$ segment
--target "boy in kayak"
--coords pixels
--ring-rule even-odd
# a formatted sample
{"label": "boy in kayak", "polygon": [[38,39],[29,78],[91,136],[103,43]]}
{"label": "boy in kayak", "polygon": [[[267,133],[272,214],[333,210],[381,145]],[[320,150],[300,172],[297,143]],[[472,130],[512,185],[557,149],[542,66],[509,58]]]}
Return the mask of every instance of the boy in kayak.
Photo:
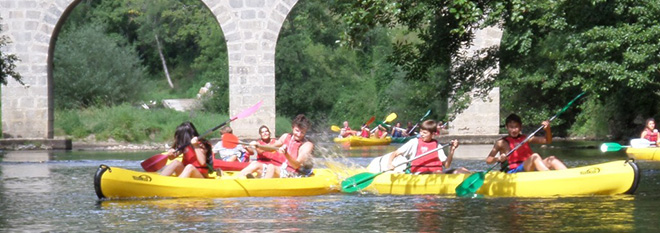
{"label": "boy in kayak", "polygon": [[[449,156],[445,155],[442,149],[414,160],[409,163],[410,169],[410,173],[416,174],[445,173],[455,174],[460,173],[469,173],[469,170],[462,167],[455,169],[449,169],[452,162],[454,153],[459,144],[457,140],[453,140],[450,142],[451,146],[449,152]],[[433,135],[437,128],[437,123],[432,120],[427,120],[422,122],[419,133],[420,137],[416,139],[412,139],[396,150],[397,151],[392,152],[387,163],[389,169],[395,169],[393,162],[397,156],[403,156],[408,160],[425,153],[440,146],[438,141],[433,139]]]}
{"label": "boy in kayak", "polygon": [[659,134],[657,129],[655,129],[655,120],[652,118],[650,118],[646,120],[645,128],[642,132],[640,138],[646,139],[647,140],[652,143],[653,143],[652,146],[660,146],[660,139]]}
{"label": "boy in kayak", "polygon": [[[221,160],[230,162],[234,161],[243,162],[249,162],[249,156],[246,150],[242,145],[238,145],[233,148],[226,148],[222,146],[222,141],[220,141],[213,146],[213,152],[219,156]],[[220,133],[223,135],[229,133],[227,134],[232,134],[233,132],[232,128],[228,126],[225,126],[220,129]]]}
{"label": "boy in kayak", "polygon": [[567,169],[564,163],[554,156],[550,156],[544,159],[539,154],[532,151],[528,143],[543,144],[548,144],[552,142],[552,134],[549,121],[543,121],[542,124],[546,133],[544,137],[532,136],[530,140],[521,146],[507,157],[505,155],[512,149],[521,142],[525,140],[528,136],[521,134],[522,124],[521,118],[515,114],[510,114],[505,120],[505,125],[508,132],[508,135],[497,141],[486,159],[488,165],[499,161],[502,165],[502,171],[509,173],[513,173],[525,171],[545,171],[550,169],[557,170]]}
{"label": "boy in kayak", "polygon": [[312,175],[312,152],[314,148],[314,144],[305,137],[308,129],[310,128],[311,124],[304,114],[299,114],[292,120],[292,133],[285,133],[272,145],[279,148],[278,152],[285,156],[286,160],[280,167],[270,164],[267,166],[264,178],[276,178],[280,177],[284,178],[291,177],[306,177]]}

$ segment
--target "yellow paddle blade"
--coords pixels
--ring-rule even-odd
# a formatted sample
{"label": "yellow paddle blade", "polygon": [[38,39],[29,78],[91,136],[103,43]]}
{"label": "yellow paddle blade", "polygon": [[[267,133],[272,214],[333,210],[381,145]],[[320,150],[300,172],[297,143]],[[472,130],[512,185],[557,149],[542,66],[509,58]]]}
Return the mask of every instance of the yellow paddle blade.
{"label": "yellow paddle blade", "polygon": [[331,128],[331,130],[335,132],[339,132],[341,129],[341,128],[335,125],[332,125]]}
{"label": "yellow paddle blade", "polygon": [[397,114],[395,113],[391,113],[391,114],[387,116],[384,122],[387,123],[392,121],[396,119],[397,118]]}

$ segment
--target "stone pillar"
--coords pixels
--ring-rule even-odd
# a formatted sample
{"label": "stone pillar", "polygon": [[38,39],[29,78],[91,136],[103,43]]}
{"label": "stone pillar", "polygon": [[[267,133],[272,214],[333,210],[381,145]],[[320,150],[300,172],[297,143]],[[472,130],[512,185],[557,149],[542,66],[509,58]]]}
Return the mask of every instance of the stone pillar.
{"label": "stone pillar", "polygon": [[229,97],[230,115],[233,116],[252,106],[258,102],[263,100],[263,105],[256,113],[249,117],[235,121],[231,124],[235,134],[239,137],[252,138],[258,138],[258,126],[267,125],[275,133],[275,120],[276,116],[275,101],[275,49],[280,29],[289,12],[297,2],[297,0],[282,0],[278,1],[256,0],[238,0],[220,1],[206,0],[207,4],[219,21],[226,39],[229,59]]}
{"label": "stone pillar", "polygon": [[450,135],[494,135],[499,134],[499,119],[500,115],[499,112],[500,96],[499,87],[495,87],[488,95],[485,101],[480,99],[473,100],[468,108],[464,110],[461,114],[457,115],[455,119],[449,123],[449,127],[448,131]]}
{"label": "stone pillar", "polygon": [[25,86],[8,77],[8,86],[2,86],[2,124],[3,138],[53,138],[53,116],[50,77],[49,68],[53,41],[51,38],[58,22],[63,13],[73,0],[23,0],[19,1],[1,0],[0,5],[0,11],[2,34],[11,40],[11,44],[3,49],[3,53],[16,54],[20,60],[17,64],[17,71],[22,75]]}
{"label": "stone pillar", "polygon": [[[460,114],[457,115],[453,121],[449,123],[449,128],[448,130],[450,135],[495,135],[499,134],[500,96],[499,88],[495,87],[488,95],[485,101],[481,99],[473,99],[469,107]],[[465,49],[466,56],[473,56],[476,51],[496,45],[499,45],[502,37],[502,30],[497,27],[489,27],[476,31],[474,38],[473,45]],[[493,69],[485,71],[486,78],[499,72],[499,65]]]}

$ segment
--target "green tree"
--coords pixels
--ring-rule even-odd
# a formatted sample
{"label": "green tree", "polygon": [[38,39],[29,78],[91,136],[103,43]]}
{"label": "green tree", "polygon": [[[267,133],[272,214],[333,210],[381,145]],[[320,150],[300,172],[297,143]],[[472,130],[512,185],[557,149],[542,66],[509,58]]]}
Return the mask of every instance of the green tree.
{"label": "green tree", "polygon": [[[23,85],[21,78],[22,79],[21,75],[15,70],[15,66],[16,68],[15,62],[20,61],[16,55],[12,54],[3,53],[3,47],[7,46],[11,42],[7,36],[2,35],[0,38],[0,83],[7,85],[7,77],[11,77]],[[0,26],[0,32],[3,30]]]}
{"label": "green tree", "polygon": [[[482,71],[494,65],[495,61],[492,55],[483,60],[481,56],[459,59],[459,54],[461,47],[472,42],[474,31],[481,26],[493,24],[502,13],[504,1],[428,0],[410,1],[362,0],[353,1],[337,0],[333,12],[347,24],[343,39],[344,44],[354,47],[364,43],[366,33],[379,26],[403,29],[409,37],[393,41],[394,49],[389,58],[392,63],[402,68],[406,73],[406,79],[411,80],[427,81],[434,80],[428,85],[434,85],[433,89],[422,90],[426,95],[427,99],[444,99],[451,98],[456,104],[452,105],[453,113],[462,110],[472,95],[472,91],[477,90],[476,96],[484,96],[492,87],[493,79],[484,79]],[[480,51],[485,54],[494,50]],[[437,108],[441,106],[432,106]]]}
{"label": "green tree", "polygon": [[78,28],[71,28],[62,32],[58,38],[54,54],[53,66],[54,92],[56,108],[77,108],[95,105],[110,106],[125,102],[133,102],[138,100],[145,89],[144,77],[146,72],[136,51],[119,36],[109,36],[105,34],[105,30],[102,26],[94,24],[86,24]]}
{"label": "green tree", "polygon": [[[540,120],[541,115],[547,115],[547,109],[557,109],[559,105],[584,90],[588,92],[591,100],[586,102],[582,112],[575,118],[581,121],[576,124],[571,132],[598,137],[611,135],[617,138],[637,135],[642,126],[635,123],[635,119],[657,116],[660,111],[657,90],[660,79],[660,27],[658,15],[660,11],[657,1],[634,1],[628,0],[596,1],[556,1],[541,0],[525,2],[524,6],[508,11],[517,13],[518,18],[508,17],[504,20],[505,34],[502,42],[501,59],[502,72],[499,77],[498,85],[502,86],[502,98],[509,100],[503,103],[505,111],[522,112],[530,119]],[[570,113],[567,118],[570,122],[574,120]]]}

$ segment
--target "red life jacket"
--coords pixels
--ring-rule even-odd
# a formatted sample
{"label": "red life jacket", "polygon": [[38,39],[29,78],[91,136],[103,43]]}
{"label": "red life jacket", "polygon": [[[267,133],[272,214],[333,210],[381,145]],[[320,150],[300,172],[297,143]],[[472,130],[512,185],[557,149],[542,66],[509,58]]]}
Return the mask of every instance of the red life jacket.
{"label": "red life jacket", "polygon": [[656,142],[658,138],[658,132],[653,132],[655,131],[650,130],[647,128],[645,128],[646,134],[644,138],[652,142]]}
{"label": "red life jacket", "polygon": [[369,130],[363,128],[360,135],[362,137],[369,138],[370,136]]}
{"label": "red life jacket", "polygon": [[[293,159],[297,159],[298,157],[299,149],[300,147],[306,140],[299,142],[293,139],[293,135],[289,134],[285,139],[284,144],[287,145],[286,149],[286,153],[290,155]],[[290,166],[292,165],[287,164],[287,171],[293,172],[297,172],[297,170]]]}
{"label": "red life jacket", "polygon": [[[411,173],[432,173],[443,170],[443,162],[439,159],[437,151],[415,160],[411,162],[411,167],[410,169]],[[418,156],[429,151],[438,148],[438,143],[435,139],[429,142],[425,142],[418,138],[418,143],[415,157]]]}
{"label": "red life jacket", "polygon": [[[280,154],[276,151],[264,151],[263,153],[259,154],[257,154],[257,161],[268,164],[272,164],[276,166],[281,166],[281,164],[287,159],[282,155]],[[269,145],[274,144],[276,140],[271,139],[269,143],[264,142],[262,139],[257,142],[261,145]]]}
{"label": "red life jacket", "polygon": [[206,166],[201,166],[197,158],[196,152],[192,146],[187,146],[184,150],[182,162],[184,167],[185,165],[191,164],[197,168],[200,173],[204,174],[208,174],[208,167]]}
{"label": "red life jacket", "polygon": [[381,138],[385,132],[379,129],[376,130],[377,134],[376,134],[378,138]]}
{"label": "red life jacket", "polygon": [[[515,151],[510,154],[507,160],[508,162],[508,169],[511,170],[516,168],[521,165],[524,161],[530,157],[534,153],[527,142],[522,145]],[[519,135],[516,139],[509,136],[502,137],[509,143],[510,150],[512,149],[521,142],[525,140],[527,136],[525,135]]]}

